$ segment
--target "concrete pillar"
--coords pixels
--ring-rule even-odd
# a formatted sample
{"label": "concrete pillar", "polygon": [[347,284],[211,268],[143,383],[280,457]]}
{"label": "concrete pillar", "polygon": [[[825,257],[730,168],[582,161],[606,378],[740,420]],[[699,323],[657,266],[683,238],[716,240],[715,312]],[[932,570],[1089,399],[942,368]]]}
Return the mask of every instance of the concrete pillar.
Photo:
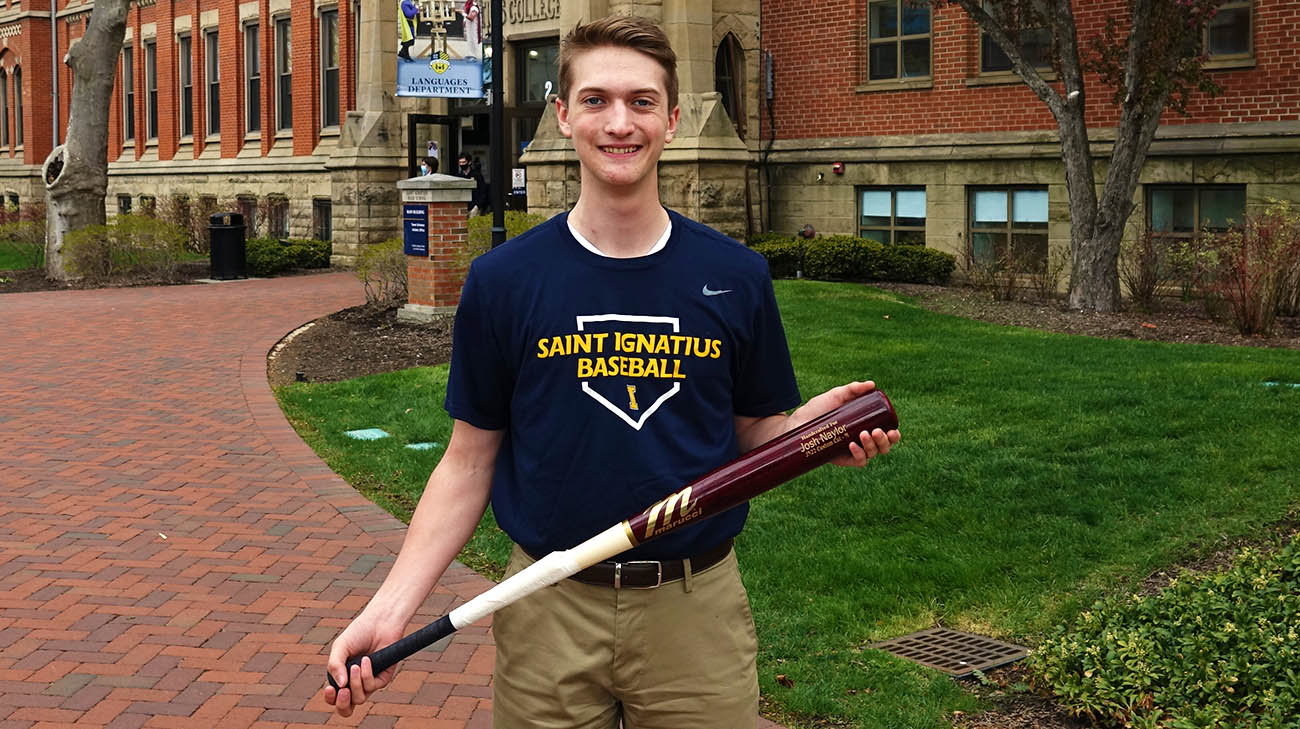
{"label": "concrete pillar", "polygon": [[679,88],[682,95],[714,92],[713,13],[713,0],[664,0],[662,26],[678,57]]}
{"label": "concrete pillar", "polygon": [[467,209],[475,186],[474,181],[442,174],[435,174],[399,181],[396,186],[401,192],[403,242],[407,257],[408,302],[397,314],[399,320],[427,322],[438,316],[454,312],[458,304],[471,256],[468,247]]}
{"label": "concrete pillar", "polygon": [[383,240],[391,234],[391,221],[398,218],[400,204],[396,184],[406,173],[401,113],[395,98],[397,72],[395,35],[397,3],[382,2],[365,5],[361,16],[357,89],[357,108],[346,113],[341,129],[339,142],[326,165],[331,173],[335,237],[333,242],[331,265],[351,267],[363,246]]}

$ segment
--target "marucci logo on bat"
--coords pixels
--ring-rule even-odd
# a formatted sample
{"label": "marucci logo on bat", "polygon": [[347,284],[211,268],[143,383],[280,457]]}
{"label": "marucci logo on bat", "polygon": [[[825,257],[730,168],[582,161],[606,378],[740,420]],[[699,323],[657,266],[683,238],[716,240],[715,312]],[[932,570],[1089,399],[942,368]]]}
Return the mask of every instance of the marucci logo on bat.
{"label": "marucci logo on bat", "polygon": [[[692,488],[688,486],[680,491],[653,505],[648,510],[648,518],[643,539],[650,539],[653,535],[668,531],[697,518],[702,514],[698,502],[691,502],[691,496]],[[663,524],[658,523],[661,513],[664,519]],[[673,513],[675,508],[679,509],[675,518]]]}

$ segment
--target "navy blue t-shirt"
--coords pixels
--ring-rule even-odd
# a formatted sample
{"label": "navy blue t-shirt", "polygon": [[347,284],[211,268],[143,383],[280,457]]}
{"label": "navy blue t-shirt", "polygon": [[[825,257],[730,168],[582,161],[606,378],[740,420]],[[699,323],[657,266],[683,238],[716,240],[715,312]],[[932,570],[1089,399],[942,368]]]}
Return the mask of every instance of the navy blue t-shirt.
{"label": "navy blue t-shirt", "polygon": [[[506,429],[492,481],[492,506],[499,525],[517,543],[535,555],[568,548],[639,511],[739,454],[733,416],[768,416],[798,406],[800,399],[765,259],[730,238],[670,211],[672,233],[663,249],[641,258],[606,258],[582,247],[569,231],[564,213],[478,258],[470,267],[455,321],[453,352],[445,407],[451,416],[482,429]],[[642,545],[624,556],[629,559],[688,557],[739,533],[748,512],[743,506]]]}

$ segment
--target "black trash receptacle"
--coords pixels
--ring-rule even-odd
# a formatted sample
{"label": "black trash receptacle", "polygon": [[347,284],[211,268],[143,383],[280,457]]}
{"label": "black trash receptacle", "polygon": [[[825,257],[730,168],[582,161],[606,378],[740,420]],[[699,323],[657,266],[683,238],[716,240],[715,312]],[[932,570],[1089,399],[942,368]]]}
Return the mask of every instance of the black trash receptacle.
{"label": "black trash receptacle", "polygon": [[217,280],[246,279],[246,248],[245,235],[246,231],[243,214],[237,213],[218,213],[210,216],[209,223],[210,245],[210,277]]}

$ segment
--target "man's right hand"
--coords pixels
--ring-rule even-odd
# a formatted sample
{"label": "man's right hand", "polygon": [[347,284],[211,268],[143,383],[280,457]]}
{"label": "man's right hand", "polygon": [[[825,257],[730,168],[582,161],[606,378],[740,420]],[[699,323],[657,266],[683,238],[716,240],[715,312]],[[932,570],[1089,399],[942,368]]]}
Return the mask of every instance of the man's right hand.
{"label": "man's right hand", "polygon": [[323,691],[323,697],[326,702],[334,706],[335,712],[344,717],[350,716],[356,707],[366,702],[374,692],[386,686],[395,675],[396,667],[391,667],[383,671],[377,676],[373,674],[369,658],[363,658],[360,664],[352,667],[349,675],[345,666],[347,659],[354,656],[367,656],[377,650],[402,638],[402,627],[381,626],[364,614],[353,621],[332,644],[327,666],[328,672],[339,686],[338,690],[328,684]]}

